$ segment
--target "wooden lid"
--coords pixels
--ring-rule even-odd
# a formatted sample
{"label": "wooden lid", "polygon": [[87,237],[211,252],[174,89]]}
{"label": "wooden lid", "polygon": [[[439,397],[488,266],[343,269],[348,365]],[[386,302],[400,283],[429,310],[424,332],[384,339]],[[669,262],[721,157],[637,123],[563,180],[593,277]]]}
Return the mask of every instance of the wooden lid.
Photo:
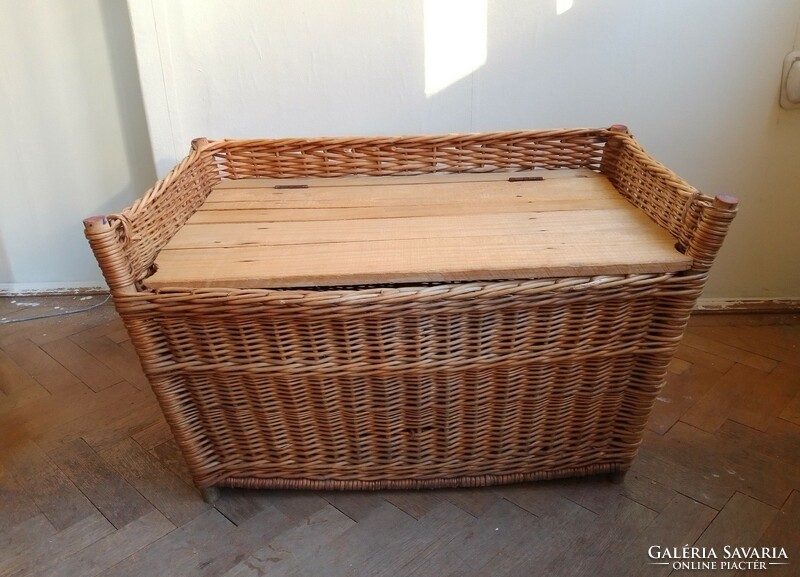
{"label": "wooden lid", "polygon": [[199,287],[278,288],[420,282],[463,281],[671,272],[688,269],[692,260],[674,249],[674,239],[619,195],[605,177],[587,170],[568,170],[507,173],[287,180],[246,180],[222,182],[157,257],[158,271],[145,282],[150,287]]}

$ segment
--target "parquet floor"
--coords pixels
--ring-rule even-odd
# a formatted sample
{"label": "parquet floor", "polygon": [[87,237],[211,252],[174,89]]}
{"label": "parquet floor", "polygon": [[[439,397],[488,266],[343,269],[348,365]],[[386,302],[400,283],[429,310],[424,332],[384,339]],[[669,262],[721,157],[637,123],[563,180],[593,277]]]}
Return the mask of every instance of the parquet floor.
{"label": "parquet floor", "polygon": [[[702,571],[697,574],[800,575],[800,318],[795,315],[695,315],[651,420],[639,457],[621,485],[599,478],[467,490],[361,493],[250,491],[225,490],[215,506],[204,503],[193,486],[120,321],[109,304],[84,313],[23,323],[0,325],[0,576],[69,576],[432,575],[678,575],[671,565],[651,565],[649,547],[716,547],[784,547],[789,563],[749,572]],[[88,304],[77,297],[0,299],[0,319],[58,311]]]}

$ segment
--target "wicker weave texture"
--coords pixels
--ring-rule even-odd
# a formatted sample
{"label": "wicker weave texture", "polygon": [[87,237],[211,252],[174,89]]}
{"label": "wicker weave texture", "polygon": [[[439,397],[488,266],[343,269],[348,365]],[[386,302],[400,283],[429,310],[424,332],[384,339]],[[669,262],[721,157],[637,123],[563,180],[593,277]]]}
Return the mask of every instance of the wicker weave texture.
{"label": "wicker weave texture", "polygon": [[[572,130],[392,138],[298,139],[196,142],[190,155],[131,208],[87,228],[87,235],[154,390],[198,486],[220,486],[361,489],[474,485],[626,470],[634,457],[647,419],[694,304],[735,212],[735,205],[705,197],[646,154],[630,135],[615,129]],[[214,185],[224,178],[336,176],[527,170],[534,168],[588,168],[605,173],[617,190],[672,235],[695,264],[687,273],[461,283],[426,286],[345,287],[324,290],[146,289],[143,284],[160,249],[202,203]]]}
{"label": "wicker weave texture", "polygon": [[263,303],[260,313],[244,315],[224,312],[165,319],[159,330],[176,365],[151,372],[157,394],[164,406],[193,408],[170,420],[200,485],[225,484],[228,477],[267,481],[278,479],[356,487],[393,479],[406,487],[414,480],[424,480],[427,487],[462,477],[527,475],[549,471],[626,467],[630,463],[666,367],[669,351],[678,339],[648,339],[648,330],[654,323],[656,291],[650,277],[619,289],[611,277],[606,288],[575,292],[567,303],[553,303],[552,293],[539,293],[522,283],[501,299],[488,294],[466,298],[446,294],[427,302],[408,302],[378,307],[368,302],[345,305],[311,303],[291,311],[278,302]]}

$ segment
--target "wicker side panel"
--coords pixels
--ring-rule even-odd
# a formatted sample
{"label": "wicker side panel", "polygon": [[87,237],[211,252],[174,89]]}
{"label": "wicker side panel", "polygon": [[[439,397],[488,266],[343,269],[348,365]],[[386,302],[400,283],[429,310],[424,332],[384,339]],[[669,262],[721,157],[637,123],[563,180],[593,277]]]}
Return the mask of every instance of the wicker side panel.
{"label": "wicker side panel", "polygon": [[348,138],[249,140],[216,141],[211,146],[223,177],[232,179],[259,178],[327,177],[361,175],[377,176],[406,174],[484,172],[511,170],[582,168],[599,169],[601,154],[607,135],[605,130],[576,129],[572,130],[534,131],[432,136],[381,138],[374,137]]}
{"label": "wicker side panel", "polygon": [[640,277],[636,279],[583,279],[584,291],[569,279],[554,291],[526,290],[533,281],[472,298],[444,294],[405,302],[397,297],[402,291],[335,304],[335,295],[312,296],[303,313],[270,295],[259,300],[260,313],[240,314],[219,296],[202,312],[178,305],[176,294],[168,307],[154,304],[152,320],[138,325],[153,335],[137,334],[137,345],[160,402],[199,486],[213,485],[376,488],[382,486],[434,486],[553,476],[625,469],[635,454],[651,405],[661,385],[675,342],[651,333],[664,280]]}
{"label": "wicker side panel", "polygon": [[132,206],[119,214],[109,216],[109,220],[117,226],[124,251],[130,263],[130,272],[132,281],[140,281],[146,276],[161,249],[202,204],[214,185],[219,182],[220,177],[211,155],[198,150],[188,156]]}
{"label": "wicker side panel", "polygon": [[613,184],[630,202],[644,211],[663,228],[667,230],[686,247],[691,242],[691,235],[697,224],[698,208],[691,203],[699,197],[698,191],[690,186],[664,166],[654,160],[628,135],[615,135],[620,141],[620,146],[611,146],[610,150],[615,157],[613,162],[604,165]]}
{"label": "wicker side panel", "polygon": [[721,247],[736,212],[736,202],[729,204],[702,194],[669,169],[654,159],[627,133],[610,135],[601,168],[621,194],[677,239],[677,248],[694,259],[693,269],[697,271],[708,271]]}

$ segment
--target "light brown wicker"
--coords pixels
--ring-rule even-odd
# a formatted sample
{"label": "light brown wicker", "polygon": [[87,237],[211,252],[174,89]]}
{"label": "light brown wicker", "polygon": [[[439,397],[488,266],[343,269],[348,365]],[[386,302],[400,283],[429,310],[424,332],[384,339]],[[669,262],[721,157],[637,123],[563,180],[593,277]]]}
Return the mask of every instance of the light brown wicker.
{"label": "light brown wicker", "polygon": [[[651,407],[665,380],[666,369],[736,211],[736,199],[704,196],[646,153],[623,126],[605,128],[412,137],[194,141],[190,154],[130,208],[117,214],[85,220],[85,231],[145,370],[198,487],[361,489],[473,486],[627,470],[636,454]],[[692,269],[678,273],[435,284],[313,289],[147,289],[146,280],[160,251],[222,179],[405,175],[587,167],[606,175],[620,194],[672,235],[680,251],[693,258]]]}

